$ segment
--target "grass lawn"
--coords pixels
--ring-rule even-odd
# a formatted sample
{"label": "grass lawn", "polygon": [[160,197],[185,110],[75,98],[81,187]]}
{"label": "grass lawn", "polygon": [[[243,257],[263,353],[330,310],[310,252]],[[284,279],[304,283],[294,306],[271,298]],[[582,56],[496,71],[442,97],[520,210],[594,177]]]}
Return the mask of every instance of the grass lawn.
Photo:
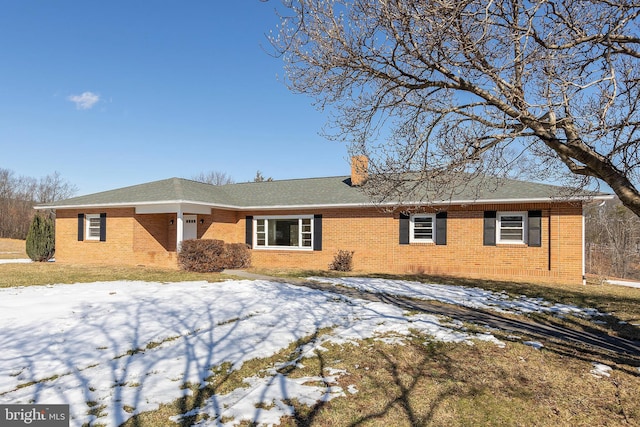
{"label": "grass lawn", "polygon": [[62,264],[57,264],[53,261],[43,263],[11,264],[0,264],[0,288],[15,286],[24,286],[58,284],[66,284],[105,281],[128,280],[162,282],[173,282],[203,280],[214,282],[226,279],[230,277],[221,274],[213,273],[197,273],[156,268],[128,266],[119,267],[115,266],[97,266]]}
{"label": "grass lawn", "polygon": [[28,258],[26,251],[26,242],[23,240],[14,239],[0,238],[0,259],[23,259]]}
{"label": "grass lawn", "polygon": [[[201,280],[212,281],[220,281],[229,277],[219,274],[212,274],[196,273],[156,268],[123,266],[97,266],[62,264],[52,262],[30,263],[25,264],[17,263],[0,264],[0,288],[19,286],[80,283],[102,281],[131,280],[167,282]],[[0,238],[0,259],[23,259],[28,258],[25,249],[25,241],[13,239]]]}
{"label": "grass lawn", "polygon": [[[289,378],[317,376],[328,377],[335,369],[343,372],[336,381],[345,391],[345,396],[307,406],[295,400],[287,401],[295,410],[295,416],[281,420],[283,426],[402,426],[535,425],[539,426],[590,425],[640,425],[640,367],[614,364],[606,360],[592,360],[589,355],[556,352],[546,348],[538,349],[516,342],[506,340],[504,349],[491,343],[477,342],[473,345],[436,342],[416,332],[407,337],[402,344],[366,339],[357,343],[326,345],[324,351],[301,355],[300,346],[331,331],[319,329],[313,337],[306,337],[268,358],[251,360],[238,370],[230,370],[227,365],[213,367],[204,387],[191,384],[184,385],[191,393],[154,411],[145,412],[128,419],[126,426],[152,426],[177,425],[168,418],[199,408],[215,395],[224,395],[245,386],[244,379],[262,376],[280,362],[294,361],[278,370]],[[418,276],[394,278],[469,286],[540,298],[553,302],[569,303],[594,308],[612,314],[605,323],[596,325],[589,320],[567,319],[563,325],[579,331],[587,324],[608,333],[638,339],[640,319],[640,289],[608,285],[566,286],[529,285],[511,283]],[[200,274],[155,269],[75,266],[50,263],[0,264],[0,287],[56,283],[76,283],[113,280],[135,280],[169,282],[189,280],[219,281],[226,277],[216,274]],[[325,274],[317,271],[279,272],[261,271],[261,273],[303,277]],[[609,376],[592,374],[593,362],[605,363],[613,368]],[[181,426],[191,425],[207,416],[195,415],[178,421]],[[89,411],[98,414],[102,410],[87,403]],[[263,402],[262,407],[268,408],[273,402]]]}

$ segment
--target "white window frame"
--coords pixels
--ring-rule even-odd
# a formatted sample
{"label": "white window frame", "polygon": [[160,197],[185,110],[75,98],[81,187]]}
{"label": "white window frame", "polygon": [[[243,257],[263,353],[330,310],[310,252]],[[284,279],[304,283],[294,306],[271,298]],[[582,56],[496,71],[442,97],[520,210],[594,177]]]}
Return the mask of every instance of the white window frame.
{"label": "white window frame", "polygon": [[[413,214],[410,216],[409,229],[409,243],[435,243],[436,239],[436,214]],[[415,236],[415,218],[431,218],[432,238],[419,238]]]}
{"label": "white window frame", "polygon": [[[268,216],[255,216],[253,220],[253,249],[268,250],[292,250],[313,251],[315,234],[314,227],[314,215],[270,215]],[[273,245],[271,246],[268,244],[269,240],[268,232],[269,228],[268,223],[269,220],[290,220],[293,219],[298,219],[298,246],[287,246]],[[310,232],[304,232],[302,221],[304,220],[309,220],[311,238],[309,246],[303,246],[303,234],[307,234]],[[263,220],[265,221],[264,234],[265,245],[258,245],[258,221]]]}
{"label": "white window frame", "polygon": [[[93,240],[98,241],[100,240],[101,224],[100,214],[85,214],[85,240]],[[97,231],[97,235],[93,237],[91,231]],[[92,224],[92,220],[96,220],[97,226]]]}
{"label": "white window frame", "polygon": [[[527,227],[528,223],[528,212],[524,211],[517,212],[497,212],[496,219],[496,244],[513,244],[520,245],[527,244],[527,239],[528,231]],[[522,216],[522,239],[516,240],[509,240],[501,239],[502,221],[502,217],[506,217],[509,216]]]}

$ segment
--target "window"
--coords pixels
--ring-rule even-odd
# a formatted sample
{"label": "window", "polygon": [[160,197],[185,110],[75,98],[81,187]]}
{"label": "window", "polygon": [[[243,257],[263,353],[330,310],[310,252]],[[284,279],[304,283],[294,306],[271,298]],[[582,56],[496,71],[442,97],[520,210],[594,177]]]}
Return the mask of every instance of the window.
{"label": "window", "polygon": [[497,214],[497,225],[496,229],[497,237],[497,243],[506,244],[522,244],[527,242],[525,238],[526,234],[527,212],[504,212]]}
{"label": "window", "polygon": [[90,240],[97,241],[106,241],[106,223],[107,213],[93,214],[88,214],[78,213],[78,234],[78,241]]}
{"label": "window", "polygon": [[399,213],[399,245],[408,245],[412,243],[435,243],[435,245],[447,245],[447,221],[448,215],[446,211],[433,214],[422,214],[408,215],[404,213]]}
{"label": "window", "polygon": [[101,232],[101,220],[99,214],[87,214],[85,223],[86,225],[86,240],[100,240]]}
{"label": "window", "polygon": [[435,242],[435,215],[419,214],[410,216],[410,227],[409,234],[411,243],[431,243]]}
{"label": "window", "polygon": [[254,219],[255,223],[255,247],[260,248],[282,248],[313,249],[313,216],[283,216],[281,217],[257,217]]}

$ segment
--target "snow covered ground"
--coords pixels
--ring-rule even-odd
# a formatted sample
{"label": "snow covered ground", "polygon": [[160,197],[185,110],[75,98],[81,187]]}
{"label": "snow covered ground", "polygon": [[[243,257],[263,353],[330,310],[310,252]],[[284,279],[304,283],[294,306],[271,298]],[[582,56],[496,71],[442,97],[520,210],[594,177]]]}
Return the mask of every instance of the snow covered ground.
{"label": "snow covered ground", "polygon": [[[370,337],[398,343],[413,330],[424,334],[425,339],[472,344],[475,339],[505,345],[489,333],[472,334],[462,329],[459,322],[425,314],[411,315],[392,305],[345,298],[334,294],[276,282],[238,280],[218,283],[198,282],[165,283],[129,282],[104,282],[0,289],[0,403],[70,403],[73,426],[96,422],[117,426],[136,413],[154,409],[191,391],[180,387],[186,382],[204,384],[213,367],[229,361],[236,369],[249,359],[270,356],[297,340],[311,335],[320,328],[333,327],[332,332],[306,344],[300,354],[311,354],[328,342],[342,343]],[[335,381],[343,372],[327,369],[323,378],[290,379],[276,372],[276,365],[264,377],[247,379],[247,387],[222,396],[216,396],[195,412],[208,413],[211,417],[204,425],[220,425],[223,418],[230,426],[243,420],[252,420],[264,425],[274,424],[293,410],[283,402],[294,397],[309,404],[358,391],[354,385],[342,390]],[[556,307],[543,301],[522,299],[511,301],[504,295],[480,290],[436,285],[420,285],[410,282],[348,278],[333,283],[423,298],[436,296],[442,301],[476,307],[489,307],[523,313],[536,310],[588,315],[594,312],[573,307]],[[103,407],[99,417],[89,414],[91,407]],[[255,406],[261,402],[275,403],[261,409]],[[319,382],[330,387],[318,387]]]}
{"label": "snow covered ground", "polygon": [[608,279],[605,281],[609,284],[621,286],[631,287],[636,288],[640,288],[640,282],[628,280],[618,280]]}
{"label": "snow covered ground", "polygon": [[512,298],[504,292],[498,293],[478,288],[474,288],[436,284],[429,284],[398,280],[363,278],[350,277],[342,278],[312,277],[308,279],[317,281],[350,287],[369,292],[374,292],[392,295],[403,296],[425,300],[433,300],[478,309],[491,310],[504,313],[525,314],[540,312],[561,316],[569,314],[584,317],[591,317],[603,314],[592,308],[583,308],[572,305],[550,303],[540,298],[530,298],[523,295],[516,299]]}

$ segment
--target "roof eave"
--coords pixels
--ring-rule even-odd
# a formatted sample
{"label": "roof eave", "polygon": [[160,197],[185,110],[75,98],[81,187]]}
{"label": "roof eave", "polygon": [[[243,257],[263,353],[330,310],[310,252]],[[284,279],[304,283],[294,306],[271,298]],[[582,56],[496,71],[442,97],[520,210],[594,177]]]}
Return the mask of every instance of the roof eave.
{"label": "roof eave", "polygon": [[168,200],[144,202],[109,203],[58,205],[38,205],[33,208],[40,210],[53,209],[81,209],[112,208],[134,208],[138,206],[146,206],[176,204],[191,204],[221,209],[242,211],[251,210],[317,209],[324,208],[357,208],[377,206],[384,206],[388,207],[402,205],[410,206],[429,205],[433,206],[456,205],[499,204],[529,203],[572,202],[580,202],[594,200],[611,200],[616,196],[607,194],[581,196],[563,197],[519,198],[474,199],[445,200],[430,202],[418,201],[401,203],[397,202],[375,203],[360,202],[354,203],[334,203],[300,204],[260,205],[250,205],[246,206],[225,204],[188,200]]}
{"label": "roof eave", "polygon": [[431,206],[460,205],[502,204],[544,203],[563,202],[581,202],[595,200],[609,200],[615,197],[612,195],[599,195],[595,196],[563,197],[528,198],[514,199],[491,199],[438,201],[425,203],[426,202],[407,202],[401,203],[397,202],[375,203],[351,203],[329,204],[310,204],[282,205],[262,206],[258,205],[234,207],[226,207],[229,209],[246,211],[251,210],[277,210],[335,208],[347,208],[370,207],[379,206],[383,207],[404,206],[414,206],[427,205]]}
{"label": "roof eave", "polygon": [[43,210],[50,209],[54,210],[59,209],[84,209],[91,208],[89,209],[106,208],[134,208],[140,206],[168,205],[171,204],[188,204],[212,207],[217,207],[218,205],[200,201],[182,200],[164,200],[160,201],[138,202],[107,203],[80,204],[58,205],[40,205],[34,206],[34,209]]}

